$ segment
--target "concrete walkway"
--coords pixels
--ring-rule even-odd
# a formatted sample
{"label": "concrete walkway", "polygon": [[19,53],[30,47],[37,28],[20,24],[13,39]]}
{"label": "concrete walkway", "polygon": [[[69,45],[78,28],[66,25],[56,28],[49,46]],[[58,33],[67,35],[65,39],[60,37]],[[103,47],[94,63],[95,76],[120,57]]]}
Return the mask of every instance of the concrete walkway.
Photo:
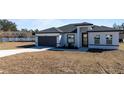
{"label": "concrete walkway", "polygon": [[29,48],[23,49],[19,49],[5,50],[0,50],[0,57],[3,57],[17,54],[28,52],[35,52],[46,51],[52,48],[48,47],[45,47],[47,48]]}

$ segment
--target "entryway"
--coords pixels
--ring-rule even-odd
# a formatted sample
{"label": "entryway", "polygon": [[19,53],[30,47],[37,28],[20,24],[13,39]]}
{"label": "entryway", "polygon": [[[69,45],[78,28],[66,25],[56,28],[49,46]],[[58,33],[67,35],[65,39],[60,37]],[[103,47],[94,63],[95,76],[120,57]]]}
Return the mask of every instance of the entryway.
{"label": "entryway", "polygon": [[82,47],[88,47],[88,37],[87,33],[82,33]]}

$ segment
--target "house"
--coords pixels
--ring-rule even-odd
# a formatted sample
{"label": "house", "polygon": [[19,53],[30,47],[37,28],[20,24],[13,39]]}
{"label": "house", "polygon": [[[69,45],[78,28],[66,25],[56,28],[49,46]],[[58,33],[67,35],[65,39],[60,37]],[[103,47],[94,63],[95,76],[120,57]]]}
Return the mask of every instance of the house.
{"label": "house", "polygon": [[88,48],[105,49],[118,49],[119,45],[119,30],[117,30],[113,28],[105,26],[98,26],[91,23],[83,22],[84,23],[80,23],[70,24],[56,28],[54,27],[43,30],[36,34],[35,38],[36,46],[45,46],[60,47],[77,48]]}

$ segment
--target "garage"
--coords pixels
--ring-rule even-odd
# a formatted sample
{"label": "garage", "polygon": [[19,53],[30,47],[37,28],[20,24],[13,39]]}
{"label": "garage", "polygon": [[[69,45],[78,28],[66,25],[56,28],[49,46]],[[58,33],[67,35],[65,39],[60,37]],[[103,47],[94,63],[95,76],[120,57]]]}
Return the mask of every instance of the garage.
{"label": "garage", "polygon": [[56,45],[57,37],[55,36],[38,36],[38,46],[45,46],[56,47]]}

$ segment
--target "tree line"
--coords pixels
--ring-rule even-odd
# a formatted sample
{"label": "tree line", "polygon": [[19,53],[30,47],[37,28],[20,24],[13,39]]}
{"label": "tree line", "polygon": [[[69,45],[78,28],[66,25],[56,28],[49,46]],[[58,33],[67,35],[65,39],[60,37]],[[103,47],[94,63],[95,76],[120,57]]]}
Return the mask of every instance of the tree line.
{"label": "tree line", "polygon": [[38,32],[39,30],[38,29],[32,30],[34,29],[27,30],[29,29],[24,28],[20,30],[17,29],[17,25],[13,22],[6,19],[0,19],[0,30],[5,31],[17,31],[30,32],[35,33],[33,32]]}
{"label": "tree line", "polygon": [[17,27],[15,23],[12,22],[5,19],[6,20],[0,20],[0,30],[7,31],[17,31]]}
{"label": "tree line", "polygon": [[121,30],[124,30],[124,23],[120,24],[122,25],[117,25],[115,22],[113,25],[113,28]]}

